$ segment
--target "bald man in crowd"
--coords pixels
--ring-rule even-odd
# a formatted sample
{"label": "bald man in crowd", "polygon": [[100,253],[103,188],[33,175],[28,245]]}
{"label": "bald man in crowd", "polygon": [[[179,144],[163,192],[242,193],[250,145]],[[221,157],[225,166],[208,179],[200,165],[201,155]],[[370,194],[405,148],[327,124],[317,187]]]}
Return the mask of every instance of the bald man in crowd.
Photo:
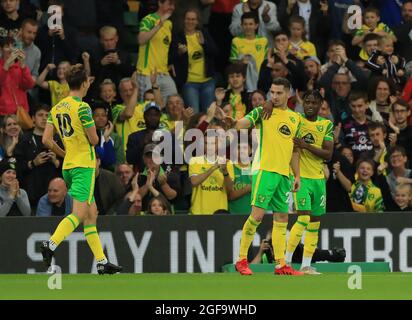
{"label": "bald man in crowd", "polygon": [[72,197],[68,194],[67,187],[64,180],[61,178],[56,178],[50,181],[48,189],[48,193],[41,197],[38,204],[36,212],[36,216],[64,216],[72,213],[73,203]]}

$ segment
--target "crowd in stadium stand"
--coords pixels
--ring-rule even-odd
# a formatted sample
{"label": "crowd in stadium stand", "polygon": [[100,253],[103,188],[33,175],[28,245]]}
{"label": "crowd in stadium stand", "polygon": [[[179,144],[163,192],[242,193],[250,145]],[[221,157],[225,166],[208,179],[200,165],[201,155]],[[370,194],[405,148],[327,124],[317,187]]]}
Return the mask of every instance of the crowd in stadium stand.
{"label": "crowd in stadium stand", "polygon": [[[181,157],[189,143],[179,144],[179,139],[187,130],[196,128],[202,135],[214,129],[228,130],[223,119],[228,116],[238,120],[269,99],[272,79],[282,77],[288,79],[293,87],[288,104],[290,109],[303,113],[301,94],[307,90],[319,90],[324,99],[318,115],[334,122],[334,154],[331,161],[324,163],[327,182],[327,212],[375,212],[412,211],[412,0],[382,0],[179,0],[132,1],[114,0],[1,0],[0,25],[0,175],[0,216],[62,216],[71,212],[72,201],[61,175],[62,160],[42,144],[49,109],[70,93],[64,74],[74,64],[83,63],[93,83],[85,100],[91,107],[100,142],[95,148],[97,158],[96,179],[94,195],[100,215],[250,214],[252,173],[250,161],[236,161],[252,152],[253,134],[237,147],[234,158],[224,164],[208,160],[208,154],[220,152],[214,142],[222,137],[206,136],[203,146],[206,156]],[[172,162],[158,163],[155,159],[159,132],[169,131],[174,152]],[[60,7],[63,14],[62,22],[50,25],[51,14],[46,12],[51,5]],[[362,20],[357,29],[348,9],[351,4],[362,7]],[[62,146],[58,134],[55,141]],[[228,148],[223,154],[229,158]]]}

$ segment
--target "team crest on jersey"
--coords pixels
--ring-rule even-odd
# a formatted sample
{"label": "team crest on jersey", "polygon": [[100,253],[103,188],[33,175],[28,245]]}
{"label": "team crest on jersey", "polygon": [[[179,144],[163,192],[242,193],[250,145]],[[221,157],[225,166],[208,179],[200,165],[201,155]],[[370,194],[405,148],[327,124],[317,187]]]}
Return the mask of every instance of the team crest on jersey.
{"label": "team crest on jersey", "polygon": [[170,41],[169,36],[167,36],[163,39],[163,43],[168,46],[170,43]]}
{"label": "team crest on jersey", "polygon": [[374,194],[369,194],[368,196],[368,200],[373,200],[374,198]]}
{"label": "team crest on jersey", "polygon": [[288,124],[282,123],[281,122],[278,128],[278,131],[283,135],[289,137],[292,133],[290,129],[287,125]]}
{"label": "team crest on jersey", "polygon": [[300,199],[299,200],[299,205],[301,206],[305,206],[306,203],[306,199],[304,198]]}
{"label": "team crest on jersey", "polygon": [[295,124],[296,123],[296,119],[294,117],[290,117],[288,118],[292,121],[291,122]]}
{"label": "team crest on jersey", "polygon": [[201,51],[195,51],[192,56],[193,61],[194,60],[198,60],[202,58],[202,56],[203,56]]}
{"label": "team crest on jersey", "polygon": [[256,46],[256,50],[259,51],[262,49],[262,45],[258,44]]}
{"label": "team crest on jersey", "polygon": [[217,183],[216,178],[214,177],[210,177],[210,182],[212,185],[216,185]]}
{"label": "team crest on jersey", "polygon": [[304,141],[309,144],[314,144],[315,142],[315,140],[312,134],[311,133],[307,133],[309,134],[306,134],[303,138]]}
{"label": "team crest on jersey", "polygon": [[324,125],[317,125],[316,127],[319,132],[323,132],[324,127],[322,126]]}

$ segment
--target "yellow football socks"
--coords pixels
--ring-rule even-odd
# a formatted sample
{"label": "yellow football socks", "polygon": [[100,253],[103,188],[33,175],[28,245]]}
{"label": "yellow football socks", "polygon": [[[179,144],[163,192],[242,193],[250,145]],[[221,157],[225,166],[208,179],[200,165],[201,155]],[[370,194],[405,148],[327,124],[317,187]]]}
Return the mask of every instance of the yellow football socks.
{"label": "yellow football socks", "polygon": [[290,232],[287,244],[286,261],[286,263],[290,264],[292,260],[292,256],[296,248],[300,242],[303,234],[307,226],[310,221],[310,216],[308,215],[300,215],[295,223],[292,228]]}
{"label": "yellow football socks", "polygon": [[320,226],[320,222],[319,221],[317,222],[310,222],[307,227],[305,236],[304,245],[303,259],[302,263],[302,267],[309,266],[310,266],[310,262],[315,251],[317,247],[318,239],[318,235]]}
{"label": "yellow football socks", "polygon": [[96,225],[87,225],[89,226],[84,226],[84,234],[86,238],[88,244],[95,258],[98,263],[107,262],[105,254],[104,254],[100,239],[97,230]]}
{"label": "yellow football socks", "polygon": [[242,235],[241,239],[240,248],[239,260],[241,260],[247,258],[249,248],[254,238],[254,236],[256,232],[257,227],[259,226],[261,222],[257,221],[250,215],[244,225],[242,231]]}
{"label": "yellow football socks", "polygon": [[54,251],[56,247],[74,231],[80,223],[79,219],[76,215],[72,213],[64,218],[60,223],[53,234],[50,239],[50,249]]}
{"label": "yellow football socks", "polygon": [[286,240],[287,222],[279,222],[273,221],[272,238],[272,244],[274,252],[274,256],[275,260],[277,266],[283,267],[285,264],[285,258]]}

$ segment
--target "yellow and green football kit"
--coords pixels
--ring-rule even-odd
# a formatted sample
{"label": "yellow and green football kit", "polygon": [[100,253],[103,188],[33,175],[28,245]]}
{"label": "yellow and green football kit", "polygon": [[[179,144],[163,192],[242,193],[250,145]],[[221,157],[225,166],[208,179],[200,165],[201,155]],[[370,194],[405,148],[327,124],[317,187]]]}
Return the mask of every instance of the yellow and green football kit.
{"label": "yellow and green football kit", "polygon": [[[326,183],[324,175],[324,160],[305,149],[301,151],[300,160],[300,166],[301,188],[297,193],[294,193],[294,200],[295,208],[299,211],[310,211],[312,215],[317,216],[325,214],[326,210]],[[319,117],[314,121],[307,120],[304,115],[301,115],[302,119],[301,125],[298,137],[303,139],[307,143],[317,148],[322,148],[324,141],[333,141],[333,125],[330,120]]]}
{"label": "yellow and green football kit", "polygon": [[259,124],[260,132],[260,140],[258,149],[256,152],[252,167],[254,173],[252,187],[252,205],[268,210],[281,213],[288,213],[288,200],[291,189],[291,183],[289,177],[291,160],[294,146],[293,142],[293,138],[298,134],[301,120],[300,115],[289,109],[274,108],[271,118],[264,120],[261,116],[263,109],[261,106],[251,111],[246,117],[250,122],[252,127]]}
{"label": "yellow and green football kit", "polygon": [[64,145],[66,153],[63,164],[63,176],[65,180],[71,196],[75,199],[81,202],[87,201],[89,204],[94,202],[93,192],[94,186],[94,179],[96,160],[94,147],[90,144],[84,129],[95,126],[92,116],[92,112],[90,106],[77,97],[69,96],[62,100],[57,105],[53,107],[49,114],[48,123],[53,124],[57,130]]}

